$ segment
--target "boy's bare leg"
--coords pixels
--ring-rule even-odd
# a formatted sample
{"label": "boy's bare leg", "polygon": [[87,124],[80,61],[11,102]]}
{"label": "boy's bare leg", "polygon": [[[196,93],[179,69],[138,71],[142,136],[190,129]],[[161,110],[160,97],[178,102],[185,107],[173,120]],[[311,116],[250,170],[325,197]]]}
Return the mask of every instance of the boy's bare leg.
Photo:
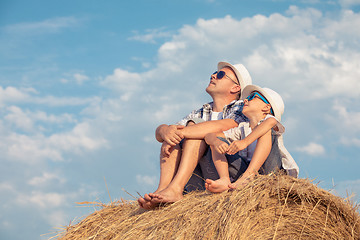
{"label": "boy's bare leg", "polygon": [[212,149],[212,158],[217,171],[220,178],[216,180],[206,179],[205,184],[206,189],[212,192],[217,193],[225,191],[229,189],[229,184],[231,184],[229,176],[228,165],[227,159],[226,158],[224,154],[219,154],[216,150]]}
{"label": "boy's bare leg", "polygon": [[[165,156],[161,151],[160,156],[160,178],[159,182],[158,187],[153,193],[154,194],[159,192],[164,189],[168,186],[175,175],[176,174],[179,163],[181,156],[181,150],[179,146],[180,145],[175,145],[171,151],[169,156]],[[143,208],[148,210],[153,208],[157,206],[158,204],[150,201],[152,200],[151,194],[145,194],[143,198],[139,198],[138,201],[139,205]]]}
{"label": "boy's bare leg", "polygon": [[261,166],[263,165],[271,150],[272,144],[271,131],[268,131],[268,132],[259,138],[258,138],[255,150],[253,156],[247,169],[239,179],[233,183],[228,186],[232,189],[238,189],[243,187],[247,185],[246,184],[250,182],[253,177],[257,174]]}
{"label": "boy's bare leg", "polygon": [[171,203],[182,199],[183,195],[183,191],[186,184],[190,178],[199,160],[203,155],[205,151],[207,146],[204,140],[190,139],[185,139],[184,143],[180,163],[177,171],[175,176],[169,185],[164,189],[157,193],[149,194],[153,199],[151,202],[160,203]]}

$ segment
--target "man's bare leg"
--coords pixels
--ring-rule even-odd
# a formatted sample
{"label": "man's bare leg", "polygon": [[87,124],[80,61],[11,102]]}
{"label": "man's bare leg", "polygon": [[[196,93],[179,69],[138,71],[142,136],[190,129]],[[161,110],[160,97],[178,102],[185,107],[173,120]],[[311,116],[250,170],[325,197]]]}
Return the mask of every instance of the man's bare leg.
{"label": "man's bare leg", "polygon": [[[174,177],[177,171],[181,156],[181,150],[179,146],[180,145],[177,145],[173,147],[169,156],[165,156],[161,151],[160,156],[160,178],[159,182],[158,187],[153,193],[153,194],[157,193],[166,188]],[[143,208],[148,210],[153,208],[157,206],[159,204],[157,203],[151,202],[152,199],[151,194],[145,194],[143,198],[139,198],[138,201],[139,205]],[[167,143],[162,143],[165,144]]]}
{"label": "man's bare leg", "polygon": [[199,160],[203,155],[205,151],[207,146],[204,140],[191,139],[187,139],[184,141],[183,148],[180,163],[177,171],[174,178],[166,188],[156,193],[148,194],[154,199],[150,202],[161,203],[169,203],[177,201],[183,198],[183,191],[186,184],[190,178]]}

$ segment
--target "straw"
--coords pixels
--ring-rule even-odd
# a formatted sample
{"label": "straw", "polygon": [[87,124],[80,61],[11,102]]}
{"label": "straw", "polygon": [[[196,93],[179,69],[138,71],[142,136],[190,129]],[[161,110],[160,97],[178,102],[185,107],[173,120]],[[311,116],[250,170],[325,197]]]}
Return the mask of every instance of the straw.
{"label": "straw", "polygon": [[62,240],[99,239],[117,239],[121,240],[134,239],[226,239],[230,240],[239,239],[338,239],[360,239],[360,216],[358,210],[358,206],[319,188],[307,179],[298,179],[285,175],[273,175],[259,176],[242,189],[218,194],[214,194],[204,191],[187,193],[183,199],[175,203],[159,207],[154,210],[146,211],[140,208],[136,201],[118,201],[108,205],[99,205],[103,208],[94,212],[73,226],[68,226],[55,237]]}

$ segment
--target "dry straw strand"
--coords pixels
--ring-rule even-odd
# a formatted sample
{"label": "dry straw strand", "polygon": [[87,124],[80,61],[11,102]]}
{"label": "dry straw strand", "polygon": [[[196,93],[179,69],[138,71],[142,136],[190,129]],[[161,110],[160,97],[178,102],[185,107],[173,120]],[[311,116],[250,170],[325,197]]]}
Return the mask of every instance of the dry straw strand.
{"label": "dry straw strand", "polygon": [[323,240],[324,238],[326,227],[327,222],[329,214],[329,209],[331,204],[330,202],[327,206],[326,217],[324,227],[322,238]]}
{"label": "dry straw strand", "polygon": [[281,219],[283,215],[283,212],[286,206],[287,201],[289,197],[289,195],[295,183],[294,182],[291,186],[290,190],[289,190],[285,199],[285,200],[280,216],[277,223],[273,238],[273,240],[275,239],[277,232],[280,222]]}

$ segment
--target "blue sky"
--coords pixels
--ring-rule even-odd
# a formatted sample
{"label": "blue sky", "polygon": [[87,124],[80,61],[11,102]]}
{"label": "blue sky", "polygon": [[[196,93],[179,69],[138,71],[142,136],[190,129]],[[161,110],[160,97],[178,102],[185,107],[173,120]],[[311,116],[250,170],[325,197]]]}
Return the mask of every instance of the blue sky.
{"label": "blue sky", "polygon": [[284,1],[280,0],[266,1],[205,0],[141,1],[38,1],[0,0],[0,7],[0,160],[0,239],[47,239],[51,232],[96,210],[77,206],[76,202],[89,201],[109,202],[120,198],[133,199],[131,195],[143,194],[155,189],[159,176],[158,159],[160,145],[154,138],[155,127],[163,123],[174,123],[194,109],[211,100],[204,90],[219,60],[245,64],[252,76],[254,84],[274,89],[282,95],[285,103],[283,122],[287,130],[284,136],[285,145],[300,167],[300,177],[312,179],[321,187],[343,197],[355,193],[353,200],[358,203],[360,199],[359,155],[360,139],[360,33],[357,29],[360,24],[359,0],[320,1],[316,0]]}

